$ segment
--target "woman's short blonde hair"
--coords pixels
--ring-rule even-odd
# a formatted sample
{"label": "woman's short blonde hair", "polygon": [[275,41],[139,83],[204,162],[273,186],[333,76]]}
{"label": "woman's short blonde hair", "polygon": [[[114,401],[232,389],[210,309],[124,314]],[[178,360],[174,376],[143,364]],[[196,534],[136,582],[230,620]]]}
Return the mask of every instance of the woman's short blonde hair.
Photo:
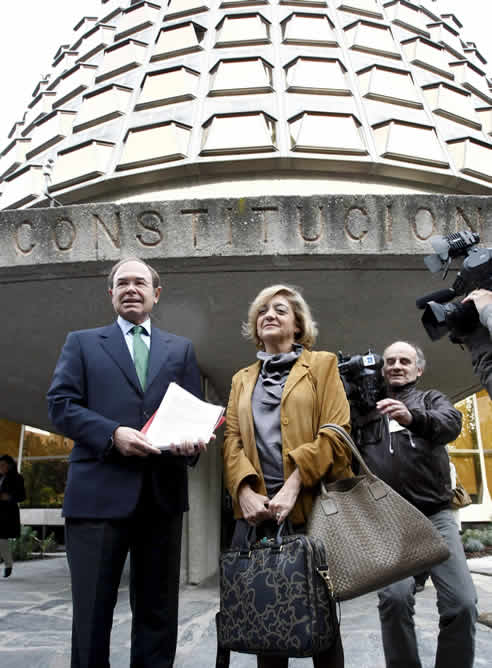
{"label": "woman's short blonde hair", "polygon": [[310,350],[315,342],[318,332],[317,323],[313,320],[310,309],[308,305],[297,288],[288,285],[278,284],[264,288],[256,297],[251,304],[248,313],[247,321],[242,324],[242,334],[249,340],[254,341],[258,349],[264,349],[264,345],[258,337],[256,323],[261,308],[272,299],[275,295],[279,294],[285,296],[292,308],[299,331],[295,336],[295,341]]}

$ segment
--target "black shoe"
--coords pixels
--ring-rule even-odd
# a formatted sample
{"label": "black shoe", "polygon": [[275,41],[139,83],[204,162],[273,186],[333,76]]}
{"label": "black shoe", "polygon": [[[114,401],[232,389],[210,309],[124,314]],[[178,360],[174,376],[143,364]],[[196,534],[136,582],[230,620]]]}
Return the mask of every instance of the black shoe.
{"label": "black shoe", "polygon": [[3,577],[6,578],[10,576],[12,572],[12,567],[5,567],[4,572],[4,573]]}

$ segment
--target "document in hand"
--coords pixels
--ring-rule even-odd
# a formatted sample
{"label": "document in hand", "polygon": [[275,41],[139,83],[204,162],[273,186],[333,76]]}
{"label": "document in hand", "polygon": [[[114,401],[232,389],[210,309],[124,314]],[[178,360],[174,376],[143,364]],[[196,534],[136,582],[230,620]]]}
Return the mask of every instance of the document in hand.
{"label": "document in hand", "polygon": [[193,442],[200,440],[205,442],[209,441],[215,429],[221,421],[224,411],[223,407],[202,401],[172,381],[169,386],[156,412],[142,429],[153,445],[160,449],[168,449],[171,444],[178,444],[185,440]]}

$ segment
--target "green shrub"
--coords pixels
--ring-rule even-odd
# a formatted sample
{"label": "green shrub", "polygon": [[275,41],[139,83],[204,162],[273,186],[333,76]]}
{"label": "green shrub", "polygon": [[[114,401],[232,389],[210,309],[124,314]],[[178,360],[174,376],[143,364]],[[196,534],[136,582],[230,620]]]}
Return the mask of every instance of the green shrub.
{"label": "green shrub", "polygon": [[57,545],[53,533],[50,533],[45,539],[39,539],[36,531],[31,526],[22,526],[19,538],[11,539],[13,557],[15,561],[25,561],[39,556],[43,557],[48,552],[54,551]]}
{"label": "green shrub", "polygon": [[482,528],[470,529],[472,528],[467,529],[463,532],[461,538],[464,546],[469,540],[478,540],[484,546],[492,546],[492,527],[489,525]]}
{"label": "green shrub", "polygon": [[485,548],[483,543],[476,538],[470,537],[465,540],[463,544],[465,552],[482,552]]}
{"label": "green shrub", "polygon": [[31,560],[37,536],[35,531],[29,526],[22,526],[20,536],[17,538],[12,540],[12,551],[14,560],[18,561]]}
{"label": "green shrub", "polygon": [[48,536],[41,540],[36,537],[35,539],[36,545],[35,551],[41,553],[42,556],[49,552],[52,552],[56,550],[57,544],[53,532],[48,535]]}

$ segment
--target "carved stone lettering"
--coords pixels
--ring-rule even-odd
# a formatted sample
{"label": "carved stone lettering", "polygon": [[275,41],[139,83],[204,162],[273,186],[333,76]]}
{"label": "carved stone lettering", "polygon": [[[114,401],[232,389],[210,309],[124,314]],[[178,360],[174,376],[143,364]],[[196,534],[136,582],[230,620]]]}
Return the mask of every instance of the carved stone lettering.
{"label": "carved stone lettering", "polygon": [[24,221],[16,225],[15,234],[15,244],[18,251],[25,255],[29,255],[37,244],[33,240],[33,226],[31,222],[27,221]]}
{"label": "carved stone lettering", "polygon": [[163,223],[162,217],[156,211],[144,211],[138,215],[137,222],[143,231],[137,233],[136,237],[142,246],[149,247],[156,247],[163,241],[163,234],[161,230]]}
{"label": "carved stone lettering", "polygon": [[252,211],[260,217],[262,225],[261,239],[263,243],[268,243],[268,221],[267,212],[278,212],[278,207],[252,207]]}
{"label": "carved stone lettering", "polygon": [[208,209],[192,209],[188,210],[184,209],[180,211],[182,215],[191,215],[192,219],[192,237],[193,247],[196,248],[198,244],[198,229],[200,216],[208,215]]}
{"label": "carved stone lettering", "polygon": [[350,239],[354,241],[362,241],[368,233],[369,227],[369,217],[365,209],[357,207],[353,207],[348,210],[345,220],[345,232]]}
{"label": "carved stone lettering", "polygon": [[311,207],[306,211],[304,207],[297,206],[296,209],[299,233],[301,237],[305,242],[314,243],[318,242],[321,238],[322,234],[322,218],[323,206]]}
{"label": "carved stone lettering", "polygon": [[71,250],[77,234],[75,226],[71,220],[62,218],[55,223],[53,227],[53,232],[55,244],[59,251],[66,251]]}
{"label": "carved stone lettering", "polygon": [[103,230],[105,236],[116,249],[120,249],[121,247],[120,235],[121,225],[120,215],[118,211],[116,213],[116,224],[111,227],[97,214],[94,214],[96,233],[96,242],[99,247],[99,229]]}
{"label": "carved stone lettering", "polygon": [[421,241],[426,241],[436,233],[435,226],[435,218],[433,213],[430,209],[424,208],[420,208],[416,213],[414,221],[412,223],[412,229],[416,238]]}
{"label": "carved stone lettering", "polygon": [[456,212],[456,232],[462,231],[467,229],[478,234],[482,236],[483,221],[482,218],[482,208],[477,208],[476,220],[473,223],[461,207],[457,207]]}

